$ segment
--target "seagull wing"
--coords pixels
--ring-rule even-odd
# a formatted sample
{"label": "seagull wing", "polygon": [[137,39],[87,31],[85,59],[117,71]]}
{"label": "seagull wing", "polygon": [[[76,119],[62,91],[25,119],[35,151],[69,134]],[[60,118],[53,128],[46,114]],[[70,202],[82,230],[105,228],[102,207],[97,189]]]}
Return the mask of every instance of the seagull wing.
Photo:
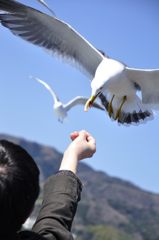
{"label": "seagull wing", "polygon": [[93,77],[98,66],[104,57],[101,52],[94,47],[75,30],[69,25],[53,16],[50,16],[32,8],[24,5],[15,1],[7,0],[0,0],[0,20],[1,24],[12,31],[12,33],[34,44],[44,48],[60,55],[64,58],[72,60],[82,66],[84,70]]}
{"label": "seagull wing", "polygon": [[[76,97],[70,101],[66,104],[65,103],[64,108],[68,111],[73,107],[77,105],[85,105],[88,99],[89,98],[81,97],[83,96],[78,96]],[[94,102],[92,106],[98,109],[103,110],[105,109],[99,104]]]}
{"label": "seagull wing", "polygon": [[137,89],[141,90],[142,96],[142,102],[145,104],[149,104],[153,107],[158,107],[159,105],[159,69],[138,69],[130,68],[126,67],[126,73],[128,77],[129,80],[132,81]]}
{"label": "seagull wing", "polygon": [[51,12],[51,14],[55,15],[54,11],[52,10],[44,0],[36,0],[40,3]]}
{"label": "seagull wing", "polygon": [[31,76],[32,79],[34,79],[40,83],[49,91],[52,96],[54,100],[54,102],[60,101],[59,100],[59,98],[58,97],[51,87],[44,81],[36,77]]}

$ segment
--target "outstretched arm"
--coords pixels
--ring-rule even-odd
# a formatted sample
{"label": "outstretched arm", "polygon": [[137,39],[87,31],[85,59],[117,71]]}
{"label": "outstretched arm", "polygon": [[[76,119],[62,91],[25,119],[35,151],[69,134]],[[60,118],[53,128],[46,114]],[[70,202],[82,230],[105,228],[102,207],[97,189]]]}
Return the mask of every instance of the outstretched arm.
{"label": "outstretched arm", "polygon": [[60,170],[56,175],[50,177],[45,185],[44,190],[44,197],[43,204],[36,222],[32,230],[37,233],[45,239],[50,240],[73,240],[71,232],[71,228],[73,219],[76,212],[78,202],[80,199],[80,195],[82,188],[81,182],[80,181],[75,174],[77,170],[78,162],[83,159],[91,157],[95,153],[96,149],[95,141],[93,137],[89,133],[85,131],[78,132],[74,132],[70,135],[72,142],[66,150],[61,163]]}

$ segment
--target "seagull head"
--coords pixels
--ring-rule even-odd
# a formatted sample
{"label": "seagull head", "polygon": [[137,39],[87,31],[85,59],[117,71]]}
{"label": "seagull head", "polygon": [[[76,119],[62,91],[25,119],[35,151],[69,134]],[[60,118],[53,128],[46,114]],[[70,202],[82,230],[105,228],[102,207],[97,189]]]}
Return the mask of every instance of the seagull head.
{"label": "seagull head", "polygon": [[92,91],[91,96],[86,103],[85,106],[84,110],[87,111],[93,104],[96,98],[102,93],[107,91],[110,87],[110,86],[114,85],[113,83],[117,81],[121,75],[124,69],[124,65],[121,63],[115,60],[107,58],[104,58],[97,68],[94,79],[92,80],[91,85]]}
{"label": "seagull head", "polygon": [[[84,111],[88,111],[89,108],[91,108],[94,102],[98,96],[102,93],[103,89],[103,85],[99,86],[99,87],[94,84],[96,81],[92,81],[91,88],[92,86],[92,91],[91,96],[87,101],[84,108]],[[93,86],[94,85],[96,86]]]}
{"label": "seagull head", "polygon": [[99,65],[96,71],[94,78],[91,83],[91,90],[92,88],[91,96],[86,103],[84,109],[84,111],[88,111],[88,110],[93,104],[97,97],[103,92],[106,87],[106,84],[107,80],[111,77],[108,75],[107,66],[107,59],[104,58],[104,59]]}

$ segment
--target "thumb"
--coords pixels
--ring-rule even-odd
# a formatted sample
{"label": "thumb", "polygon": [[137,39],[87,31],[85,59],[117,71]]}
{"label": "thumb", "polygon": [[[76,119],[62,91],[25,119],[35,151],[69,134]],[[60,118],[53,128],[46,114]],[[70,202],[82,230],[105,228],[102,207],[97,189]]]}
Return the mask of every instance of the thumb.
{"label": "thumb", "polygon": [[71,140],[74,141],[79,135],[80,134],[76,131],[75,131],[71,133],[70,136]]}

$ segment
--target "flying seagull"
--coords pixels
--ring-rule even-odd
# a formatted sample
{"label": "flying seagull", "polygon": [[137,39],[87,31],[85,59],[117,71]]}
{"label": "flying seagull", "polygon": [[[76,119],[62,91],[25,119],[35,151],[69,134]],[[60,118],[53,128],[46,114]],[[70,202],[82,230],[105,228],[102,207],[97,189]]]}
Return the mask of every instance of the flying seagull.
{"label": "flying seagull", "polygon": [[105,55],[105,56],[68,24],[58,19],[54,16],[50,16],[30,7],[19,3],[20,2],[9,0],[0,0],[0,21],[3,26],[11,30],[12,33],[34,44],[49,50],[58,55],[77,63],[90,75],[92,92],[91,96],[84,107],[86,112],[90,106],[91,107],[96,97],[99,97],[109,116],[115,120],[122,124],[141,123],[148,119],[152,118],[153,114],[152,110],[158,107],[159,103],[159,69],[139,69],[131,68],[120,62]]}
{"label": "flying seagull", "polygon": [[[62,122],[63,122],[64,118],[68,117],[67,116],[67,113],[71,108],[76,106],[79,105],[85,105],[88,99],[82,96],[78,96],[74,98],[66,104],[63,104],[59,99],[57,95],[53,89],[44,81],[36,77],[30,76],[30,78],[34,79],[40,83],[49,91],[53,98],[54,104],[53,102],[53,107],[54,111],[57,116],[59,121]],[[94,102],[92,106],[98,109],[103,110],[105,109],[99,104]]]}
{"label": "flying seagull", "polygon": [[44,0],[36,0],[43,5],[45,7],[51,12],[51,14],[55,15],[54,11],[52,10]]}

